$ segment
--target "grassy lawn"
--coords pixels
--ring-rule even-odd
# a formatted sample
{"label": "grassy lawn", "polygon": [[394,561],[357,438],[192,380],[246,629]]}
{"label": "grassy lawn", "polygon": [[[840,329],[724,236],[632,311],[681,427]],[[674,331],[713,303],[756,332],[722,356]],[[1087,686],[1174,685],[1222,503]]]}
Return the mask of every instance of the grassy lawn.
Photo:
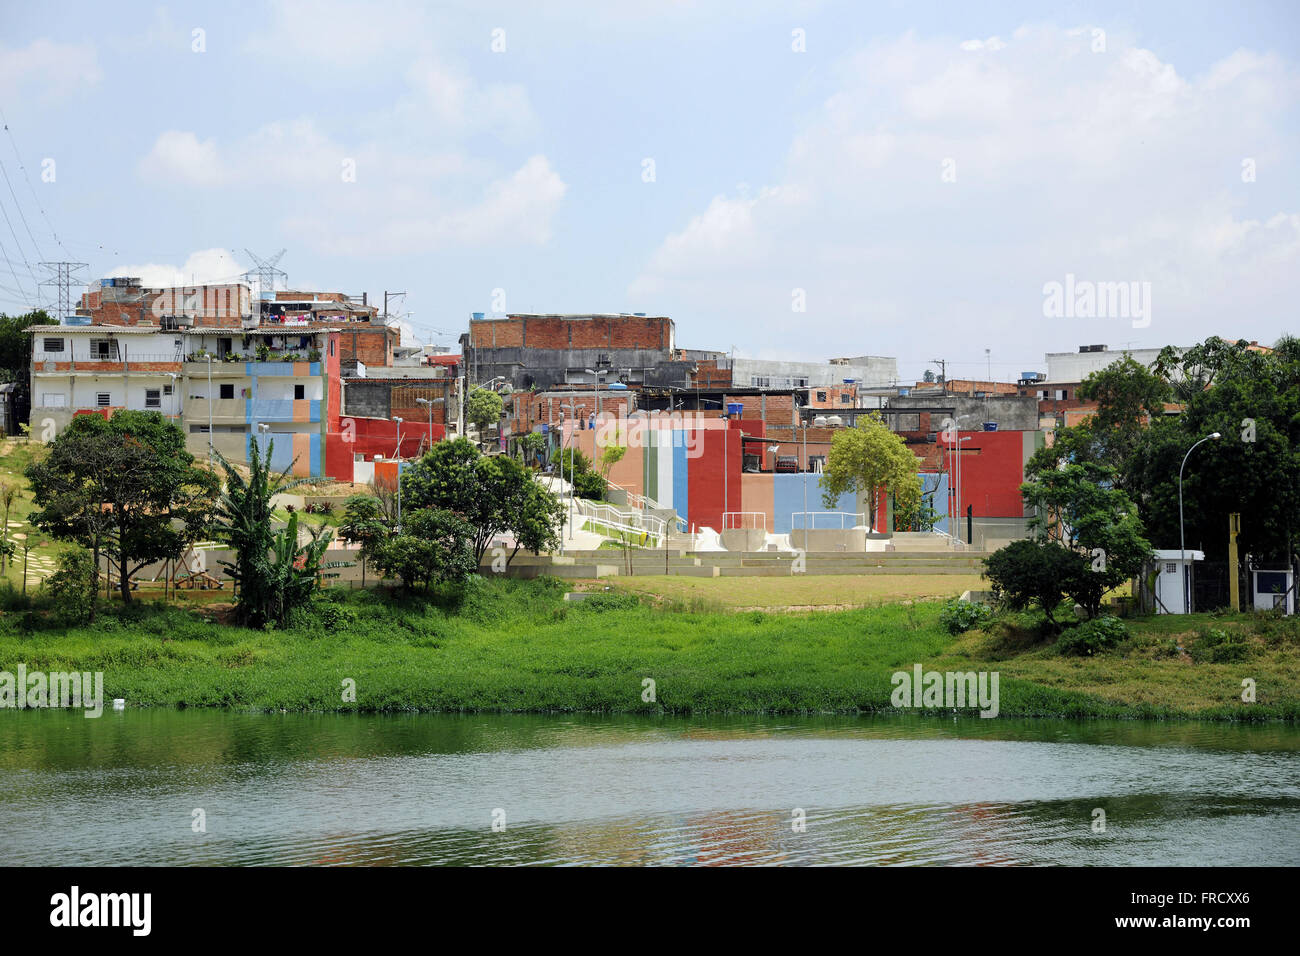
{"label": "grassy lawn", "polygon": [[[905,600],[946,599],[960,596],[966,590],[979,590],[989,587],[975,571],[968,575],[795,575],[776,577],[735,577],[697,578],[671,575],[619,577],[616,587],[659,600],[679,601],[701,608],[772,608],[797,607],[841,608],[877,605]],[[600,588],[608,585],[606,581],[583,582],[585,588]]]}
{"label": "grassy lawn", "polygon": [[[28,590],[38,587],[43,576],[53,569],[57,553],[68,546],[55,541],[40,531],[27,524],[28,517],[34,509],[29,484],[23,470],[45,449],[42,444],[9,438],[0,440],[0,480],[15,486],[20,490],[9,512],[9,526],[4,533],[12,540],[15,533],[26,533],[32,546],[28,556]],[[8,566],[0,579],[21,590],[23,574],[23,553],[21,542],[13,541],[18,547],[14,562]]]}
{"label": "grassy lawn", "polygon": [[[103,671],[106,693],[135,705],[218,706],[265,710],[718,713],[849,713],[890,710],[891,674],[919,663],[929,670],[998,671],[1002,716],[1089,716],[1263,718],[1300,716],[1300,630],[1293,621],[1274,626],[1251,617],[1135,620],[1128,642],[1093,659],[1066,658],[1013,624],[954,638],[939,626],[940,602],[923,602],[814,613],[698,610],[676,600],[657,605],[614,589],[578,603],[563,602],[562,581],[477,580],[464,596],[429,601],[381,591],[333,590],[285,631],[255,631],[214,622],[219,606],[178,608],[144,603],[106,613],[95,627],[65,626],[42,611],[0,613],[0,670]],[[1238,632],[1240,661],[1219,661],[1201,634],[1204,629]],[[1257,679],[1259,703],[1243,704],[1239,698],[1243,676]],[[655,681],[656,700],[643,700],[646,678]],[[347,680],[355,681],[355,702],[342,699]]]}

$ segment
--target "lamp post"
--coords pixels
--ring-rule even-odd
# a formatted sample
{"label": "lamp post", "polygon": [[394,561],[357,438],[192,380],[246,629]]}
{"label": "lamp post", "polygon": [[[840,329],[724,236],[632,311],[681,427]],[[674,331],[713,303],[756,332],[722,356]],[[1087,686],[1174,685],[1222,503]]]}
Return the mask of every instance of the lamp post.
{"label": "lamp post", "polygon": [[597,370],[588,368],[583,371],[594,376],[594,386],[596,405],[596,416],[598,421],[600,420],[601,410],[600,380],[603,376],[607,375],[610,370],[606,369]]}
{"label": "lamp post", "polygon": [[395,451],[395,457],[397,461],[396,487],[397,497],[396,495],[397,511],[396,526],[395,530],[400,534],[402,525],[401,492],[401,456],[400,452],[401,440],[401,436],[400,427],[404,420],[402,417],[394,417],[393,420],[396,424],[397,434],[397,447]]}
{"label": "lamp post", "polygon": [[1214,432],[1194,443],[1185,455],[1179,470],[1179,506],[1180,528],[1180,572],[1182,576],[1183,606],[1183,614],[1191,613],[1188,580],[1189,576],[1186,564],[1184,529],[1183,524],[1183,493],[1182,489],[1183,475],[1183,470],[1190,455],[1199,445],[1209,440],[1218,440],[1221,436],[1219,432]]}

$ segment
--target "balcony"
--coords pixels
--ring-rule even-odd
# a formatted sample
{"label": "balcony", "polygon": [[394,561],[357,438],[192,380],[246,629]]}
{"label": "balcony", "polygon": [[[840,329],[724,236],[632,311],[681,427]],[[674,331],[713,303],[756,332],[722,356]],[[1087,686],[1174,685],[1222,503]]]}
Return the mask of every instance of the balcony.
{"label": "balcony", "polygon": [[[214,424],[298,423],[319,423],[321,419],[320,399],[298,399],[234,398],[230,399],[212,399],[211,404],[211,419]],[[185,417],[188,422],[199,424],[206,422],[209,416],[209,402],[207,398],[191,397],[185,402]]]}
{"label": "balcony", "polygon": [[[236,361],[215,360],[211,362],[211,375],[213,379],[250,376],[271,377],[319,376],[323,373],[321,362],[293,361],[260,361],[252,359]],[[184,373],[192,379],[207,379],[209,372],[209,364],[206,360],[196,361],[187,360],[183,367]]]}

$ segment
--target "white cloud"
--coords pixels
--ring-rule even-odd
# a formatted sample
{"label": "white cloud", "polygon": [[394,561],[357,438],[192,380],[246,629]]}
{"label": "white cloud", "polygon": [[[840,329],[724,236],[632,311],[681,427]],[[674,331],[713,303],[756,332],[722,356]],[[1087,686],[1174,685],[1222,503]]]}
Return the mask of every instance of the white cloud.
{"label": "white cloud", "polygon": [[44,100],[61,98],[83,87],[98,84],[103,76],[98,64],[95,47],[89,43],[68,44],[55,42],[45,39],[37,39],[25,47],[13,49],[0,46],[0,96],[7,98],[25,95]]}
{"label": "white cloud", "polygon": [[118,267],[105,274],[105,277],[139,277],[144,287],[162,288],[202,284],[217,284],[239,281],[240,276],[250,268],[242,264],[231,250],[212,248],[191,253],[182,266],[164,263],[151,263]]}
{"label": "white cloud", "polygon": [[[870,46],[839,64],[835,91],[793,139],[781,174],[755,197],[718,196],[658,246],[628,290],[646,308],[707,312],[720,323],[745,322],[755,350],[778,347],[797,325],[806,354],[883,353],[928,360],[924,329],[943,329],[948,356],[976,355],[968,372],[983,368],[983,347],[992,341],[1016,341],[1024,358],[1091,341],[1185,342],[1213,333],[1264,339],[1282,330],[1280,305],[1300,295],[1300,251],[1295,194],[1278,185],[1298,175],[1295,135],[1282,116],[1300,105],[1296,64],[1240,50],[1193,77],[1111,30],[1105,54],[1091,52],[1091,31],[1024,26],[1007,38],[968,42],[902,37]],[[1100,281],[1152,280],[1154,305],[1151,328],[1043,319],[1041,288],[1068,273]],[[1252,185],[1241,181],[1241,158],[1254,156],[1267,171]],[[791,291],[806,289],[808,312],[791,313]]]}
{"label": "white cloud", "polygon": [[350,216],[315,214],[293,217],[285,224],[287,229],[325,252],[340,255],[381,255],[417,252],[464,246],[507,245],[541,245],[550,240],[552,220],[568,188],[544,155],[534,155],[510,175],[487,184],[479,199],[452,209],[442,208],[433,197],[412,197],[404,201],[390,194],[383,205],[354,205]]}

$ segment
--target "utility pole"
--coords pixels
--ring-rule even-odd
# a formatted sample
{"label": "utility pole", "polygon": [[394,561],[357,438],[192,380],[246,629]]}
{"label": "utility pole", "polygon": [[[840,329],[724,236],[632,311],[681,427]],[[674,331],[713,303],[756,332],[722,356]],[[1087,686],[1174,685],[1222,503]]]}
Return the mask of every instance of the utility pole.
{"label": "utility pole", "polygon": [[1237,538],[1241,529],[1241,513],[1229,513],[1229,549],[1228,553],[1230,594],[1230,608],[1235,612],[1240,610],[1238,545]]}
{"label": "utility pole", "polygon": [[946,371],[946,360],[938,359],[932,360],[932,364],[938,364],[941,370],[940,373],[941,380],[944,387],[944,394],[947,395],[948,389]]}
{"label": "utility pole", "polygon": [[383,316],[386,322],[389,316],[388,302],[390,295],[395,298],[399,296],[404,296],[408,293],[404,291],[391,292],[385,289],[384,294]]}

